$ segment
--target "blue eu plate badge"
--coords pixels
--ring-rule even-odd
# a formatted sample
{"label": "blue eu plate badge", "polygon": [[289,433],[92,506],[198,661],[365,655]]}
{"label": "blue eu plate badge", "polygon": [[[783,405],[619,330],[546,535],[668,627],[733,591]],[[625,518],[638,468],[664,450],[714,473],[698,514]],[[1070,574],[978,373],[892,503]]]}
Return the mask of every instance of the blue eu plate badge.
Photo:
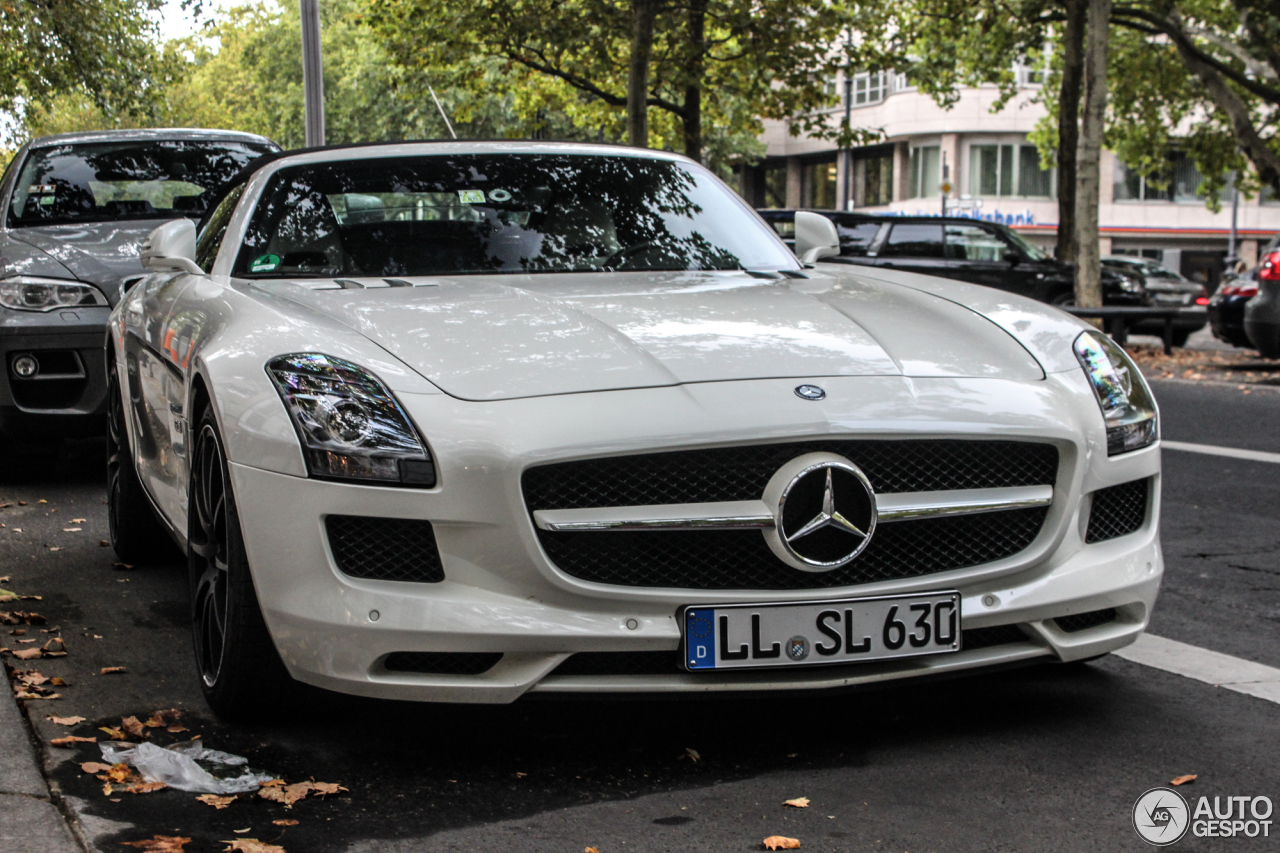
{"label": "blue eu plate badge", "polygon": [[686,625],[686,642],[685,646],[688,657],[687,665],[689,669],[705,669],[716,668],[715,631],[715,610],[710,608],[702,609],[689,608],[685,611]]}

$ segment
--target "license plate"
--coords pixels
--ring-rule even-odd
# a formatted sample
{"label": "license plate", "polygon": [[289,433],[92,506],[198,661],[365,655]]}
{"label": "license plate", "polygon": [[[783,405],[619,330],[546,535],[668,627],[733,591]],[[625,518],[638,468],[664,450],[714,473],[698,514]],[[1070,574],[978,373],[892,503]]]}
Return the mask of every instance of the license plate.
{"label": "license plate", "polygon": [[960,651],[960,594],[955,591],[936,592],[817,602],[694,606],[684,608],[684,666],[690,671],[736,668],[759,668],[868,661]]}

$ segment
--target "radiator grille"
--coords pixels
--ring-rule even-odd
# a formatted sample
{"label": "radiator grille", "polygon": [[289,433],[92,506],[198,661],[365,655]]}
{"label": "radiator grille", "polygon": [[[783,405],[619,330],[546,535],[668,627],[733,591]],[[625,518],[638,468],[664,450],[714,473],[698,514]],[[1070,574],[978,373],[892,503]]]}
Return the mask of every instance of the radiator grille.
{"label": "radiator grille", "polygon": [[1037,536],[1048,512],[1045,507],[975,515],[889,523],[878,526],[867,549],[853,562],[829,572],[815,573],[796,570],[775,557],[759,531],[538,532],[541,541],[552,562],[569,575],[587,581],[636,587],[663,587],[706,590],[827,588],[914,577],[979,565],[1012,556],[1028,547]]}
{"label": "radiator grille", "polygon": [[528,510],[559,509],[751,500],[760,498],[768,481],[782,465],[801,454],[820,451],[837,453],[851,460],[865,472],[876,492],[885,493],[1043,485],[1055,483],[1059,454],[1053,445],[1031,442],[936,440],[834,440],[679,451],[556,463],[528,469],[521,481]]}
{"label": "radiator grille", "polygon": [[1053,620],[1061,630],[1068,633],[1074,633],[1092,628],[1115,621],[1118,612],[1113,608],[1099,610],[1067,616],[1058,617]]}
{"label": "radiator grille", "polygon": [[325,521],[330,547],[338,568],[345,574],[355,578],[428,583],[444,581],[444,574],[431,523],[424,520],[398,519],[372,517],[331,515]]}
{"label": "radiator grille", "polygon": [[1141,528],[1145,520],[1148,501],[1149,478],[1145,478],[1094,491],[1091,511],[1085,539],[1086,543],[1093,543],[1111,539],[1131,533]]}

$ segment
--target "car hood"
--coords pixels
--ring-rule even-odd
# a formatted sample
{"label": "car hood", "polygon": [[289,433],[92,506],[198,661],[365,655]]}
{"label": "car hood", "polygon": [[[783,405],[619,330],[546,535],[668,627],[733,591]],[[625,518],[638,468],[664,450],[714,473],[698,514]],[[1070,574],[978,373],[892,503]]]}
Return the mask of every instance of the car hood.
{"label": "car hood", "polygon": [[1033,357],[1010,335],[972,310],[919,290],[843,273],[814,273],[805,279],[760,279],[742,272],[638,272],[479,276],[405,279],[413,287],[388,287],[382,279],[349,279],[345,288],[331,280],[259,281],[254,285],[328,315],[378,343],[449,394],[469,400],[490,400],[689,383],[787,377],[812,380],[827,376],[898,375],[916,377],[986,377],[1033,381],[1045,375]]}
{"label": "car hood", "polygon": [[40,250],[54,258],[74,274],[77,279],[97,285],[105,291],[112,305],[119,299],[121,279],[146,272],[139,261],[141,246],[152,230],[168,220],[157,219],[65,225],[33,226],[12,229],[8,236]]}

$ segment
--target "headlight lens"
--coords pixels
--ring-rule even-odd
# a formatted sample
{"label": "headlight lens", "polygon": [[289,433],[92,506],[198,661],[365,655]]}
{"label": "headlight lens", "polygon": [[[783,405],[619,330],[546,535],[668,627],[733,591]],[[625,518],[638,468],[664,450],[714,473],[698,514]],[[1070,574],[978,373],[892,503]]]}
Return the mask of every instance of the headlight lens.
{"label": "headlight lens", "polygon": [[320,354],[306,353],[281,356],[268,363],[267,370],[285,403],[301,439],[309,471],[313,477],[400,483],[425,487],[435,486],[436,478],[433,460],[409,419],[389,390],[372,374],[349,362]]}
{"label": "headlight lens", "polygon": [[1157,412],[1153,397],[1138,369],[1124,351],[1107,336],[1098,331],[1084,331],[1075,341],[1074,350],[1088,377],[1103,414],[1107,430],[1107,448],[1109,457],[1153,444],[1158,438]]}
{"label": "headlight lens", "polygon": [[108,302],[103,294],[93,286],[74,281],[28,276],[14,276],[0,280],[0,305],[15,310],[45,312],[63,308],[91,305],[106,306]]}

